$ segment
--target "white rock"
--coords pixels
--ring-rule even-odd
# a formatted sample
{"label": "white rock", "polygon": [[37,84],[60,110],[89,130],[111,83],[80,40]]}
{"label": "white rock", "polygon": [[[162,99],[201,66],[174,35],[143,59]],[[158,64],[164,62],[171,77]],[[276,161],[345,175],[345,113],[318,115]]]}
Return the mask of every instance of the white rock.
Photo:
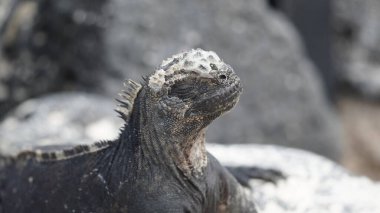
{"label": "white rock", "polygon": [[350,175],[346,170],[331,161],[324,158],[308,152],[289,148],[284,148],[276,146],[262,145],[232,145],[228,146],[222,145],[210,144],[207,149],[225,165],[236,166],[255,166],[278,169],[286,175],[287,179],[279,182],[276,186],[272,184],[256,181],[252,181],[253,192],[253,196],[261,213],[280,213],[284,212],[311,213],[323,212],[330,213],[371,213],[380,212],[380,184],[372,182],[367,178]]}

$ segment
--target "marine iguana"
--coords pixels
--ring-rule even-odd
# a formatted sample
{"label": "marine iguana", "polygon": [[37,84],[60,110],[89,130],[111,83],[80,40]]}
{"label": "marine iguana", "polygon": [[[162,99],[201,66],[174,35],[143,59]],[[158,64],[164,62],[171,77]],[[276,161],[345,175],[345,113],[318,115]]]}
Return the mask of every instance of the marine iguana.
{"label": "marine iguana", "polygon": [[[120,95],[118,113],[126,121],[117,140],[96,143],[90,146],[83,145],[70,149],[53,152],[33,151],[20,153],[17,157],[9,157],[1,160],[0,181],[1,212],[176,212],[256,212],[254,202],[247,197],[241,186],[227,169],[221,166],[217,160],[205,150],[205,132],[208,125],[215,119],[231,109],[237,103],[242,90],[240,80],[231,67],[225,63],[213,52],[197,49],[181,53],[164,60],[160,67],[140,84],[130,80],[125,83],[125,88]],[[238,176],[239,172],[230,168]]]}

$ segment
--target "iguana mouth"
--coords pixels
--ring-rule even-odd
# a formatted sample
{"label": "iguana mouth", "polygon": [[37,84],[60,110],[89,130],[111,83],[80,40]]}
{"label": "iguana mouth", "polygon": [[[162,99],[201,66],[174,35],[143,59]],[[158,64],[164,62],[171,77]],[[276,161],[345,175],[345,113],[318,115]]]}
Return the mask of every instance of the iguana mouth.
{"label": "iguana mouth", "polygon": [[208,100],[208,102],[207,106],[211,106],[216,103],[218,104],[216,104],[218,108],[215,112],[224,112],[228,111],[233,108],[232,107],[236,105],[242,92],[242,88],[240,82],[238,82],[227,88],[225,89],[213,97]]}
{"label": "iguana mouth", "polygon": [[239,99],[240,95],[242,92],[242,87],[239,80],[227,88],[225,87],[215,91],[211,95],[203,97],[194,103],[191,108],[187,111],[185,115],[191,116],[192,115],[196,115],[203,114],[207,115],[214,114],[221,114],[230,110],[235,106]]}

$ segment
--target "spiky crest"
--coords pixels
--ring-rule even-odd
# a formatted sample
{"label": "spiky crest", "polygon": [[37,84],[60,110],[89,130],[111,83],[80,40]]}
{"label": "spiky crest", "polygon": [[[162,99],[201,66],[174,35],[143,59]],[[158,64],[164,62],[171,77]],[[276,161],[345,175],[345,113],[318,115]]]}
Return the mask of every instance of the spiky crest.
{"label": "spiky crest", "polygon": [[95,152],[101,150],[110,146],[113,142],[114,141],[101,141],[103,142],[98,142],[91,145],[78,145],[70,149],[58,150],[60,151],[45,152],[39,149],[31,151],[26,151],[22,152],[17,155],[17,159],[24,160],[32,159],[36,159],[38,161],[44,161],[63,160],[68,159],[88,153]]}
{"label": "spiky crest", "polygon": [[[58,150],[60,151],[46,152],[41,150],[25,151],[18,154],[17,159],[30,159],[32,158],[38,161],[44,161],[63,160],[71,158],[82,155],[88,153],[95,152],[104,149],[108,147],[115,142],[112,141],[106,141],[102,142],[98,142],[91,145],[79,145],[74,147],[70,149]],[[119,103],[117,109],[115,109],[119,114],[122,119],[127,123],[133,108],[134,101],[142,87],[140,84],[135,82],[131,80],[124,81],[124,89],[119,93],[120,99],[116,99]]]}
{"label": "spiky crest", "polygon": [[133,107],[134,101],[142,87],[140,84],[129,79],[130,80],[125,81],[124,84],[124,88],[119,94],[120,99],[116,99],[119,103],[116,109],[115,110],[125,122],[128,122],[131,113],[133,109]]}

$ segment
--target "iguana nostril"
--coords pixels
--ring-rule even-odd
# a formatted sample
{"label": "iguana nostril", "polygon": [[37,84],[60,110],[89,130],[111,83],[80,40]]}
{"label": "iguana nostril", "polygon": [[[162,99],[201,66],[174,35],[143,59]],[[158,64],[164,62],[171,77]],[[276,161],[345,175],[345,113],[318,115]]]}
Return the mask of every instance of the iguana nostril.
{"label": "iguana nostril", "polygon": [[217,66],[215,64],[211,63],[210,66],[212,70],[218,70]]}
{"label": "iguana nostril", "polygon": [[222,74],[218,76],[220,77],[219,78],[224,80],[228,77],[226,75]]}

